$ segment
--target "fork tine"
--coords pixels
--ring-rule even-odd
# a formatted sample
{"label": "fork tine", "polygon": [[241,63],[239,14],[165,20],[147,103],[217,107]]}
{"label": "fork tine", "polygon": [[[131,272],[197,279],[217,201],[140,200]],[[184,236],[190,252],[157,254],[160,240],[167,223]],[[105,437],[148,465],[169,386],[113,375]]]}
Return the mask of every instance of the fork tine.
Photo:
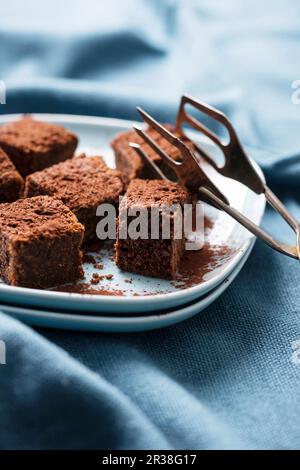
{"label": "fork tine", "polygon": [[171,144],[176,145],[178,139],[168,130],[141,108],[137,106],[137,111],[139,112],[143,119],[150,127],[154,129],[168,140]]}
{"label": "fork tine", "polygon": [[219,171],[219,167],[215,161],[214,162],[213,158],[208,155],[198,144],[194,143],[196,150],[197,148],[197,153],[205,159],[211,166],[215,168],[215,170]]}
{"label": "fork tine", "polygon": [[223,149],[224,145],[221,139],[212,131],[206,126],[192,116],[187,115],[187,120],[195,129],[195,127],[202,132],[210,139],[221,149]]}
{"label": "fork tine", "polygon": [[221,111],[217,109],[212,106],[207,104],[200,100],[195,100],[189,95],[183,95],[187,103],[188,101],[200,110],[206,113],[209,111],[210,113],[213,117],[221,122],[227,122],[227,118],[225,114]]}
{"label": "fork tine", "polygon": [[157,153],[158,153],[160,157],[168,162],[170,166],[174,169],[175,168],[182,163],[178,162],[177,162],[167,155],[161,147],[145,132],[140,128],[136,126],[134,126],[135,131],[136,131],[141,138]]}
{"label": "fork tine", "polygon": [[134,127],[139,136],[160,156],[175,173],[178,179],[178,182],[184,186],[188,186],[189,190],[195,191],[197,192],[198,187],[204,184],[211,188],[212,191],[226,203],[228,203],[227,199],[207,176],[200,166],[193,152],[178,138],[156,121],[149,115],[146,112],[139,108],[139,112],[151,128],[155,130],[170,143],[176,147],[180,152],[182,159],[181,161],[177,161],[170,157],[148,134],[138,127]]}
{"label": "fork tine", "polygon": [[[146,112],[141,108],[137,107],[138,112],[140,113],[142,117],[149,126],[153,128],[162,135],[172,144],[178,148],[181,152],[185,153],[189,152],[184,143],[178,138],[154,119]],[[213,166],[217,169],[217,166],[213,159],[206,154],[203,150],[197,147],[198,152]],[[141,131],[134,126],[135,130],[141,135]],[[142,137],[147,139],[148,136],[144,133]],[[212,135],[212,139],[217,138],[217,136]],[[221,141],[215,142],[221,146]],[[187,119],[191,118],[187,114]],[[200,126],[200,123],[195,122]],[[209,132],[208,128],[206,132]],[[151,147],[155,150],[153,146]]]}
{"label": "fork tine", "polygon": [[[185,105],[188,104],[201,111],[210,117],[221,123],[227,130],[230,138],[228,143],[224,144],[221,148],[225,158],[225,164],[222,166],[215,165],[212,160],[203,155],[206,160],[222,175],[236,180],[245,185],[259,195],[264,192],[264,185],[260,176],[257,172],[243,148],[241,144],[234,128],[230,121],[224,113],[188,95],[183,95],[181,99],[176,121],[176,130],[186,135],[183,127],[185,122],[189,123],[194,129],[199,130],[203,133],[203,124],[186,112]],[[197,149],[200,147],[196,145]]]}
{"label": "fork tine", "polygon": [[[183,127],[184,123],[186,122],[212,139],[213,135],[203,124],[199,122],[191,115],[186,112],[185,105],[188,104],[218,121],[227,129],[230,139],[228,144],[223,144],[222,150],[225,157],[225,163],[221,168],[216,166],[211,162],[220,174],[238,181],[246,186],[257,194],[264,194],[266,200],[277,212],[292,228],[296,235],[297,239],[295,246],[288,246],[277,241],[236,210],[218,199],[215,192],[211,192],[208,187],[203,186],[199,188],[199,192],[218,207],[226,212],[253,233],[276,250],[300,260],[300,224],[288,211],[281,201],[275,196],[267,186],[260,174],[259,174],[244,150],[233,126],[225,114],[210,106],[187,95],[182,96],[176,122],[176,130],[185,134]],[[217,140],[211,139],[217,144]],[[203,157],[207,159],[204,153]]]}
{"label": "fork tine", "polygon": [[[155,130],[167,140],[170,144],[175,146],[184,156],[190,158],[190,157],[195,158],[191,153],[187,146],[180,139],[167,129],[158,122],[142,109],[139,107],[137,107],[138,112],[140,113],[144,120],[149,126],[151,128]],[[183,158],[183,162],[179,163],[182,165],[186,164]],[[178,165],[179,162],[174,162]]]}
{"label": "fork tine", "polygon": [[[181,127],[180,120],[180,115],[184,115],[185,118],[191,118],[191,116],[187,114],[184,108],[186,104],[190,104],[200,111],[209,116],[212,117],[219,122],[224,125],[232,139],[236,139],[236,134],[234,129],[227,117],[223,112],[199,100],[195,99],[189,95],[182,95],[178,116],[177,124]],[[193,121],[198,124],[199,121],[194,118]]]}
{"label": "fork tine", "polygon": [[149,157],[147,153],[143,151],[143,150],[139,144],[131,143],[129,143],[130,147],[134,149],[139,156],[148,164],[149,164],[154,171],[158,176],[159,178],[164,180],[166,181],[170,181],[163,173],[153,160]]}

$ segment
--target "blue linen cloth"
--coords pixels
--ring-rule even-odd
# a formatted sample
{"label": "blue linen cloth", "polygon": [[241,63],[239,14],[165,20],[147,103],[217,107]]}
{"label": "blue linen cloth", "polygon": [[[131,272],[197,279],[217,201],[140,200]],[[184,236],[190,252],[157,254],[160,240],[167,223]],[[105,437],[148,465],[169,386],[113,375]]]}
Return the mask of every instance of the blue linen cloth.
{"label": "blue linen cloth", "polygon": [[[243,449],[300,448],[300,362],[298,354],[300,335],[300,267],[296,261],[285,258],[257,242],[252,255],[238,278],[212,306],[194,318],[167,329],[137,334],[94,334],[40,329],[35,331],[8,316],[0,314],[0,339],[7,345],[7,365],[0,365],[0,449],[116,449],[149,448]],[[300,78],[300,3],[296,0],[237,1],[123,0],[106,2],[73,0],[25,1],[10,0],[1,4],[0,27],[0,79],[7,84],[7,105],[0,105],[0,113],[23,112],[53,112],[136,118],[135,105],[141,105],[161,119],[173,119],[180,94],[187,92],[223,109],[233,121],[244,143],[253,147],[253,155],[262,166],[270,184],[299,217],[300,106],[292,82]],[[290,231],[269,211],[264,224],[284,240],[291,240]]]}

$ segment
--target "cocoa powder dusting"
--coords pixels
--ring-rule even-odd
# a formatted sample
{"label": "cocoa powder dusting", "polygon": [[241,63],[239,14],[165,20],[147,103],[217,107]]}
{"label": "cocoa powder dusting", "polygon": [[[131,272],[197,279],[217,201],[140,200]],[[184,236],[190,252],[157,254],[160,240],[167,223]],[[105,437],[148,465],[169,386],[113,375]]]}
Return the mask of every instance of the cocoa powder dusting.
{"label": "cocoa powder dusting", "polygon": [[96,289],[90,286],[92,285],[88,283],[79,283],[77,284],[68,285],[64,286],[61,286],[55,289],[55,290],[59,292],[72,293],[84,294],[95,295],[120,296],[124,296],[124,292],[120,290],[114,290],[112,291],[104,289]]}
{"label": "cocoa powder dusting", "polygon": [[99,274],[95,273],[92,276],[91,280],[90,281],[91,284],[94,285],[99,284],[100,280],[101,280],[101,276]]}
{"label": "cocoa powder dusting", "polygon": [[[198,251],[187,251],[184,256],[178,273],[175,279],[170,283],[177,289],[183,289],[195,286],[208,279],[211,273],[231,260],[237,249],[224,245],[213,245],[206,243],[202,249]],[[113,274],[100,274],[95,271],[89,281],[83,283],[79,282],[75,284],[56,287],[56,291],[71,293],[88,294],[92,295],[125,296],[129,294],[127,290],[121,290],[116,283],[106,283],[102,281],[110,281],[114,278]],[[93,265],[94,269],[103,270],[105,266],[102,261],[104,255],[110,259],[113,259],[113,244],[95,243],[86,247],[84,258],[85,262]],[[209,240],[209,233],[214,225],[214,220],[205,217],[205,233]],[[154,294],[145,290],[144,293],[135,293],[134,289],[130,291],[132,296],[145,296]],[[128,278],[123,281],[128,284],[134,284],[133,278]],[[163,290],[155,292],[155,294],[163,294],[167,292]],[[95,250],[94,256],[89,253]],[[96,286],[101,282],[101,286]]]}
{"label": "cocoa powder dusting", "polygon": [[189,288],[204,281],[205,276],[219,267],[222,266],[232,258],[232,256],[236,250],[225,245],[217,246],[206,243],[201,251],[187,251],[185,254],[178,273],[176,277],[171,283],[177,288]]}

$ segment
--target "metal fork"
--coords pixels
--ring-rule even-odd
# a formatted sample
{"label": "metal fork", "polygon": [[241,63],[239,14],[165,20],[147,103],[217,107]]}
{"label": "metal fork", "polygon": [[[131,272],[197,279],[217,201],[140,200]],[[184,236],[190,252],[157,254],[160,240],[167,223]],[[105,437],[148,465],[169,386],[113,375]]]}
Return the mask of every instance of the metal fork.
{"label": "metal fork", "polygon": [[[176,126],[177,131],[185,135],[183,127],[184,122],[188,123],[194,128],[202,132],[212,140],[223,151],[225,158],[225,165],[219,168],[211,157],[197,145],[197,151],[222,175],[235,179],[248,187],[258,194],[264,194],[270,204],[286,221],[292,227],[297,237],[297,246],[290,246],[279,242],[245,216],[230,205],[227,199],[201,168],[199,161],[194,154],[181,139],[168,130],[140,108],[137,108],[143,119],[149,127],[155,130],[172,145],[180,151],[181,161],[176,161],[167,154],[143,129],[136,126],[134,128],[140,137],[150,146],[175,173],[178,179],[178,183],[184,186],[193,193],[197,193],[202,200],[227,213],[252,233],[277,251],[296,259],[300,260],[300,249],[299,224],[277,197],[272,192],[261,179],[249,160],[240,143],[232,125],[223,113],[188,96],[183,96],[178,114]],[[217,135],[185,111],[185,107],[187,103],[194,106],[223,124],[228,131],[230,138],[229,144],[224,144]],[[138,144],[130,143],[131,146],[144,161],[148,163],[160,178],[168,180],[159,167]]]}

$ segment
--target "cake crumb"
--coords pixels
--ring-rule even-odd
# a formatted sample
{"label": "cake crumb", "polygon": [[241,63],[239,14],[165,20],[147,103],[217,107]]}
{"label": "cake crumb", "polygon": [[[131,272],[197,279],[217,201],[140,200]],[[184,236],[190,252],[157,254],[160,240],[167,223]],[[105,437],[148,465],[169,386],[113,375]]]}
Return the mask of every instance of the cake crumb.
{"label": "cake crumb", "polygon": [[90,281],[92,285],[100,284],[99,283],[101,279],[101,276],[99,274],[95,273],[92,276],[92,277]]}
{"label": "cake crumb", "polygon": [[97,273],[93,273],[92,277],[90,281],[91,284],[96,285],[94,284],[99,284],[99,282],[105,279],[106,280],[112,280],[114,276],[113,275],[113,274],[100,275]]}
{"label": "cake crumb", "polygon": [[101,263],[98,263],[94,264],[94,266],[95,269],[103,270],[104,269],[104,265]]}

